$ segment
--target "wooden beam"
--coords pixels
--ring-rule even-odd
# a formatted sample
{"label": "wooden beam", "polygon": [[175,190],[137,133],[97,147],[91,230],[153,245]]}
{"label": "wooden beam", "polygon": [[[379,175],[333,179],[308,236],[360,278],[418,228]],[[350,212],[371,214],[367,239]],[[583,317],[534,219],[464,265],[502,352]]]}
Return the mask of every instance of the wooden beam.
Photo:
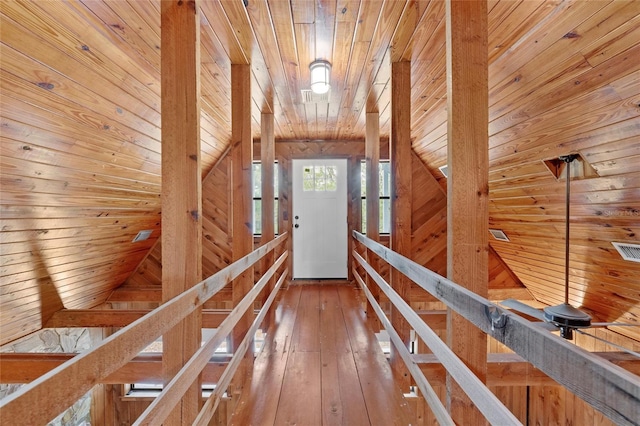
{"label": "wooden beam", "polygon": [[[272,240],[275,236],[274,213],[275,215],[274,173],[275,151],[274,118],[273,113],[261,113],[261,138],[260,142],[261,172],[261,205],[262,225],[261,240],[262,244]],[[275,254],[272,252],[266,255],[262,263],[262,272],[266,271],[272,264],[275,259]],[[271,310],[266,316],[264,328],[268,329],[270,324],[274,323],[275,319],[275,310]],[[275,279],[272,279],[266,288],[262,302],[264,303],[275,286]]]}
{"label": "wooden beam", "polygon": [[[488,362],[486,386],[562,386],[554,380],[516,354],[510,353],[488,353],[487,358]],[[446,384],[446,370],[433,354],[420,354],[413,356],[414,361],[418,364],[430,383],[434,386],[441,386]],[[640,375],[640,360],[633,355],[621,352],[594,352],[594,354],[636,375]]]}
{"label": "wooden beam", "polygon": [[[270,268],[261,278],[258,282],[234,308],[230,314],[221,325],[202,345],[194,355],[182,368],[173,380],[164,386],[163,390],[136,420],[135,426],[163,424],[170,413],[169,409],[181,396],[188,389],[189,383],[199,376],[217,347],[229,336],[247,311],[254,305],[255,300],[266,284],[288,256],[285,252]],[[245,354],[238,355],[239,350],[235,350],[229,366]],[[228,384],[221,381],[220,386],[215,392],[225,392]],[[243,340],[253,342],[253,335],[250,331]],[[193,424],[196,424],[201,415],[201,410]]]}
{"label": "wooden beam", "polygon": [[[60,353],[1,353],[0,358],[0,383],[9,384],[29,383],[76,356],[78,354]],[[488,354],[488,363],[487,386],[550,386],[559,384],[516,354]],[[119,384],[139,382],[162,383],[162,354],[147,353],[139,355],[113,373],[98,382],[104,384]],[[413,359],[420,367],[432,386],[445,385],[445,369],[432,354],[413,354]],[[640,360],[632,355],[622,352],[594,352],[593,354],[622,368],[633,374],[640,375]],[[216,383],[228,361],[228,355],[220,355],[209,362],[203,372],[203,383]]]}
{"label": "wooden beam", "polygon": [[[231,64],[232,126],[232,171],[231,175],[232,185],[232,258],[234,261],[253,251],[252,202],[252,177],[253,145],[251,129],[251,67],[247,64]],[[253,268],[244,272],[233,282],[232,295],[233,307],[237,306],[253,286]],[[233,353],[241,343],[253,320],[253,311],[248,311],[237,324],[231,335],[231,349]],[[231,392],[237,394],[241,392],[247,377],[247,373],[252,357],[247,356],[238,371],[237,380],[234,380]]]}
{"label": "wooden beam", "polygon": [[[391,198],[392,202],[391,215],[391,230],[390,245],[394,251],[411,258],[412,208],[411,106],[411,62],[392,62],[391,79],[392,83],[391,94],[392,99],[390,155],[391,165]],[[391,278],[391,286],[405,301],[410,302],[410,282],[401,274],[392,269]],[[391,316],[391,322],[408,349],[410,343],[410,330],[407,321],[392,307]],[[391,363],[402,390],[407,391],[409,384],[409,376],[401,359],[395,355],[392,349]]]}
{"label": "wooden beam", "polygon": [[[488,23],[487,0],[465,1],[446,0],[447,115],[448,161],[449,177],[447,181],[448,200],[447,229],[447,278],[486,298],[488,286],[488,61],[487,51]],[[487,337],[482,331],[458,314],[452,311],[450,315],[447,334],[448,344],[483,382],[486,376],[486,351],[476,349],[487,347]],[[455,381],[448,379],[449,410],[457,424],[476,424],[479,417],[478,409]]]}
{"label": "wooden beam", "polygon": [[[162,290],[158,287],[133,287],[123,286],[114,290],[107,300],[107,303],[114,302],[162,302]],[[208,301],[203,305],[204,309],[213,307],[207,304],[210,302],[231,301],[232,297],[232,290],[230,286],[220,290]]]}
{"label": "wooden beam", "polygon": [[528,321],[520,316],[507,311],[478,295],[410,260],[397,254],[380,244],[366,239],[363,235],[355,233],[357,239],[375,252],[425,290],[470,321],[487,334],[505,345],[551,377],[568,390],[581,398],[617,424],[634,424],[633,419],[640,419],[640,378],[617,367]]}
{"label": "wooden beam", "polygon": [[[488,289],[488,294],[487,299],[494,301],[502,301],[511,298],[519,300],[534,300],[534,298],[526,287],[519,287],[515,288],[504,288]],[[411,291],[411,302],[433,302],[433,297],[427,292],[416,286],[412,286]]]}
{"label": "wooden beam", "polygon": [[[0,383],[28,383],[73,358],[78,354],[58,353],[5,353],[0,355]],[[108,376],[97,382],[103,384],[119,384],[143,382],[163,384],[162,369],[162,353],[148,353],[139,355]],[[216,383],[228,361],[228,356],[215,356],[213,360],[208,363],[203,372],[203,382],[210,383]]]}
{"label": "wooden beam", "polygon": [[[218,291],[226,286],[243,271],[253,265],[268,252],[284,242],[289,235],[285,233],[266,245],[259,248],[157,308],[154,312],[130,324],[104,340],[97,346],[71,359],[64,365],[40,377],[28,385],[0,400],[0,412],[8,418],[20,418],[27,424],[45,424],[87,392],[102,379],[124,365],[154,340],[170,330],[189,314],[196,311],[204,301],[210,298]],[[66,387],[65,392],[58,391]],[[74,383],[71,388],[68,383]]]}
{"label": "wooden beam", "polygon": [[[366,174],[366,235],[374,241],[379,241],[379,197],[380,193],[379,184],[380,139],[379,112],[367,112],[366,117],[365,150]],[[375,330],[379,329],[380,325],[379,321],[372,308],[368,305],[367,312],[367,316],[371,321],[371,325]],[[379,291],[369,276],[366,276],[366,282],[375,300],[379,302]],[[367,250],[366,257],[367,261],[371,264],[374,269],[378,270],[378,258]]]}
{"label": "wooden beam", "polygon": [[[162,278],[163,302],[168,301],[202,280],[202,218],[200,120],[200,7],[199,1],[162,0],[161,5],[161,89],[162,143]],[[163,367],[165,381],[167,384],[201,345],[201,326],[200,313],[198,309],[163,336]],[[197,379],[173,410],[164,425],[188,424],[194,420],[199,410],[201,386]]]}
{"label": "wooden beam", "polygon": [[[447,382],[450,382],[449,376],[453,379],[481,414],[492,424],[506,425],[511,424],[520,424],[514,416],[455,353],[441,339],[435,332],[426,325],[405,300],[386,283],[382,276],[372,269],[358,253],[354,252],[353,256],[373,279],[392,304],[410,325],[415,332],[444,365],[448,374]],[[427,384],[419,382],[425,377],[421,374],[415,374],[415,367],[410,360],[403,357],[404,362],[411,373],[421,391],[427,398],[427,392],[432,395],[433,391]],[[371,302],[371,294],[368,289],[364,288],[367,296]],[[431,408],[435,410],[437,405],[428,400]],[[381,309],[375,301],[371,305],[378,306],[377,311]],[[385,324],[386,328],[390,335],[392,330]],[[368,243],[375,243],[368,239]],[[384,323],[386,319],[380,318]],[[365,287],[359,278],[360,283]],[[403,352],[407,349],[403,347]]]}
{"label": "wooden beam", "polygon": [[[151,310],[98,310],[94,309],[80,310],[65,309],[55,313],[52,317],[46,324],[44,328],[91,327],[124,327],[136,320],[151,312]],[[202,312],[202,327],[207,328],[217,328],[230,312],[230,310],[210,310],[204,309]]]}
{"label": "wooden beam", "polygon": [[[412,361],[412,357],[408,349],[374,297],[366,284],[354,267],[354,276],[364,292],[372,308],[375,312],[383,326],[387,331],[391,342],[406,368],[409,371],[422,395],[426,400],[431,410],[434,414],[439,424],[449,425],[454,423],[438,396],[420,368]],[[354,251],[354,256],[360,264],[367,269],[368,274],[375,272],[370,265],[366,264],[365,260]],[[404,307],[409,308],[408,304],[404,303],[401,299],[395,292],[394,294],[400,302],[405,304]],[[378,275],[374,280],[374,285],[379,285],[378,281],[381,277]],[[402,312],[402,307],[398,307],[398,312]],[[384,292],[388,297],[391,292]]]}

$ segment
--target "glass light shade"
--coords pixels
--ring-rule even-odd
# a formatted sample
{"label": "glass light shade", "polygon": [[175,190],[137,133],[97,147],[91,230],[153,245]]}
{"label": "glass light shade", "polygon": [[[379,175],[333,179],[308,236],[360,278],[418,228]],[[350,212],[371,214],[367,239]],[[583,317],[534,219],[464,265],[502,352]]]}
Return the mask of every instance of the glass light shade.
{"label": "glass light shade", "polygon": [[319,94],[323,94],[328,92],[330,88],[330,76],[331,66],[329,62],[321,60],[312,62],[310,66],[311,82],[311,89],[314,93]]}

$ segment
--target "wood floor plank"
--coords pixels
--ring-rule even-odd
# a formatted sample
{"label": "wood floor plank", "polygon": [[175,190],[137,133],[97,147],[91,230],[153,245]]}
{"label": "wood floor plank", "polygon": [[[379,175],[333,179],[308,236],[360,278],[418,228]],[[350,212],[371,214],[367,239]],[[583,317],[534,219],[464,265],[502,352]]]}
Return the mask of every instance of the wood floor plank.
{"label": "wood floor plank", "polygon": [[411,408],[394,381],[390,365],[380,349],[379,344],[371,329],[367,327],[364,321],[365,314],[354,294],[359,291],[353,288],[344,287],[339,289],[339,293],[341,302],[359,376],[362,390],[370,420],[372,425],[407,425],[412,423]]}
{"label": "wood floor plank", "polygon": [[413,423],[410,407],[394,380],[390,367],[371,329],[367,325],[358,290],[348,285],[314,285],[292,286],[285,292],[276,312],[276,320],[266,337],[264,348],[256,359],[250,387],[243,394],[230,421],[230,425],[302,425],[306,426],[353,425],[407,425]]}
{"label": "wood floor plank", "polygon": [[297,318],[292,339],[292,351],[303,351],[320,352],[320,297],[319,286],[303,286],[297,314]]}
{"label": "wood floor plank", "polygon": [[320,317],[321,339],[322,383],[322,419],[323,425],[366,425],[370,424],[364,399],[358,377],[358,372],[355,364],[338,292],[336,286],[323,286],[321,290],[321,306]]}
{"label": "wood floor plank", "polygon": [[276,311],[276,320],[267,333],[264,346],[255,361],[252,379],[249,388],[243,393],[230,421],[230,425],[240,426],[257,425],[273,425],[275,421],[291,343],[301,291],[301,287],[290,287],[284,294]]}
{"label": "wood floor plank", "polygon": [[282,392],[274,425],[301,425],[318,426],[322,425],[321,402],[321,363],[319,351],[292,351],[289,355],[282,388]]}

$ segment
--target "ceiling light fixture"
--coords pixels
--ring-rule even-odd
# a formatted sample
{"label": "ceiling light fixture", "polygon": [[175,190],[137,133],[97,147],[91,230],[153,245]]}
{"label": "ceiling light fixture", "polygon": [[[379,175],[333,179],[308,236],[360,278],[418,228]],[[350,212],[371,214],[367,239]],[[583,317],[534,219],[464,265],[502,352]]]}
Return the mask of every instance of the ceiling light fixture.
{"label": "ceiling light fixture", "polygon": [[328,92],[330,88],[330,79],[331,65],[328,61],[324,60],[316,60],[310,64],[311,84],[311,89],[314,93],[319,94],[323,94]]}

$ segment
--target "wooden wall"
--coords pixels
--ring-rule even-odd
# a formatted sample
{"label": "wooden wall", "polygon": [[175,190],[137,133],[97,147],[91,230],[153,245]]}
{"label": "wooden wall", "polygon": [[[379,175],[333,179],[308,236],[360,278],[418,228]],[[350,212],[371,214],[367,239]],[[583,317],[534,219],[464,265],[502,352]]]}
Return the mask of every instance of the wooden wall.
{"label": "wooden wall", "polygon": [[[598,172],[595,178],[574,180],[572,184],[571,209],[570,303],[591,312],[598,321],[617,321],[637,323],[640,316],[640,263],[623,261],[611,242],[640,243],[640,87],[640,50],[637,21],[640,9],[634,1],[516,2],[490,2],[489,23],[489,153],[490,227],[504,230],[511,242],[490,241],[491,245],[537,300],[553,306],[564,301],[564,181],[557,181],[542,161],[577,152]],[[447,182],[436,168],[447,163],[446,111],[445,59],[443,50],[427,49],[413,68],[413,75],[419,76],[413,98],[421,100],[413,110],[415,151],[445,187]],[[428,38],[430,45],[440,46],[444,41],[444,29],[438,26]],[[640,341],[640,327],[626,327],[618,331]],[[443,16],[443,11],[434,11],[435,16]]]}

